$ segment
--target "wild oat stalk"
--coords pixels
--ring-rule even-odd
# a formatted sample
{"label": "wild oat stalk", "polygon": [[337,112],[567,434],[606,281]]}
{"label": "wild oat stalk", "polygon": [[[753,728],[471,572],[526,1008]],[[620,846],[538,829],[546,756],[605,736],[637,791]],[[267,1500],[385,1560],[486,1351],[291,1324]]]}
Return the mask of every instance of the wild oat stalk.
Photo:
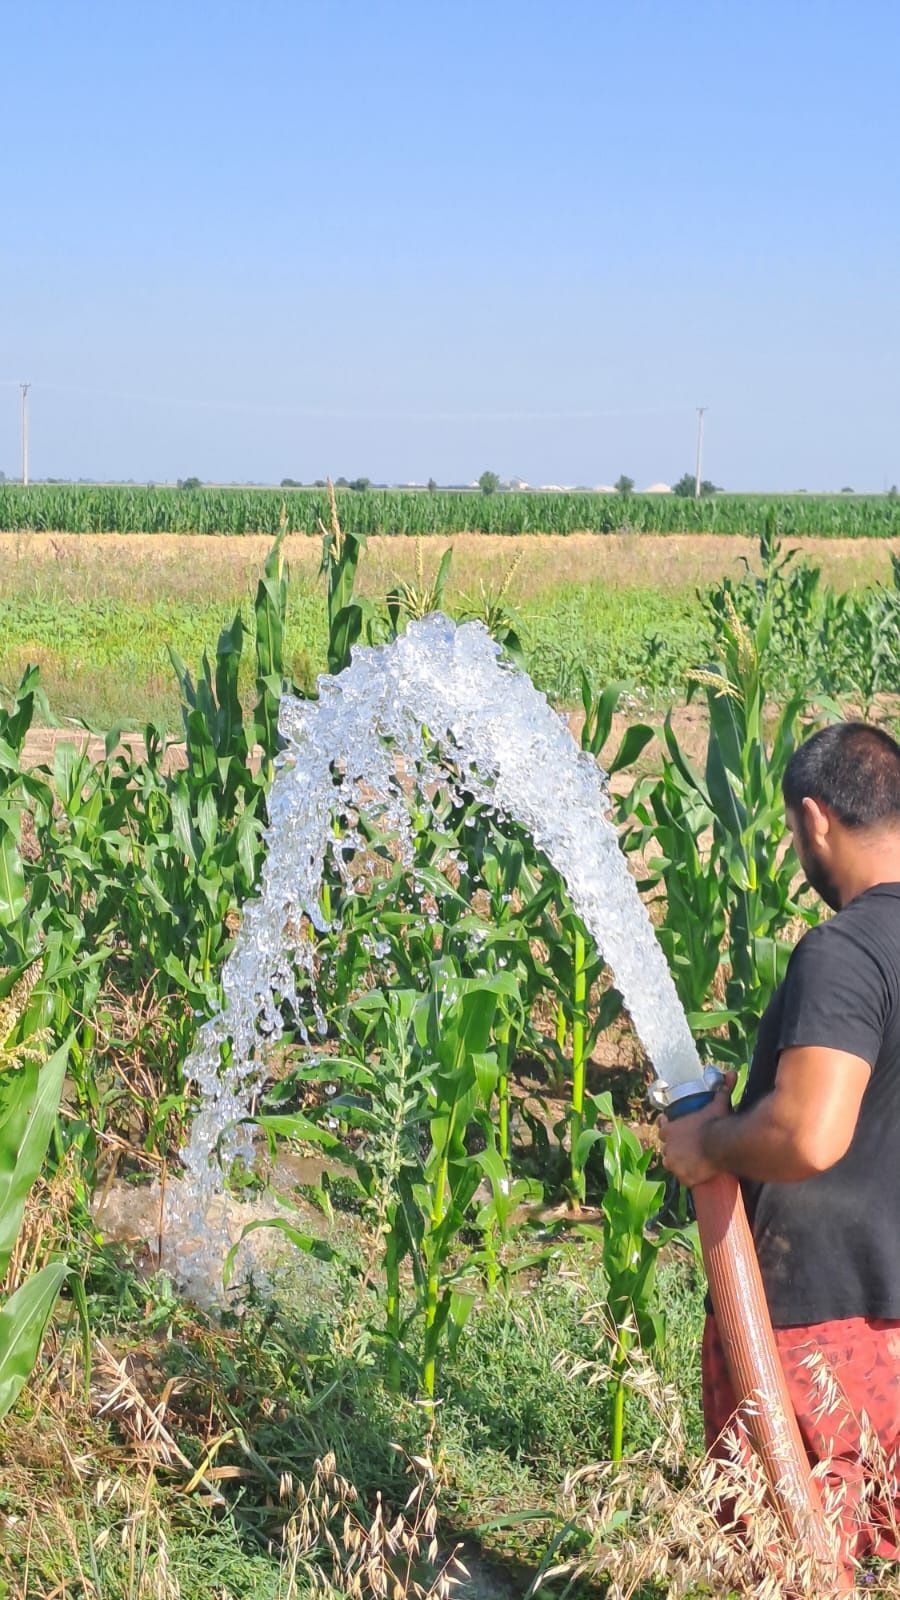
{"label": "wild oat stalk", "polygon": [[[568,1475],[563,1489],[569,1527],[583,1546],[577,1558],[542,1568],[538,1583],[564,1576],[572,1587],[580,1580],[604,1583],[607,1600],[633,1600],[652,1585],[674,1598],[702,1593],[755,1595],[764,1600],[822,1600],[821,1577],[814,1558],[794,1545],[774,1505],[762,1465],[749,1446],[744,1421],[755,1405],[751,1396],[717,1442],[715,1454],[685,1462],[685,1436],[678,1392],[664,1385],[643,1351],[636,1347],[629,1352],[628,1386],[640,1393],[656,1424],[656,1435],[650,1447],[619,1462],[600,1462]],[[823,1460],[815,1469],[833,1539],[838,1543],[840,1526],[878,1524],[889,1540],[899,1541],[897,1467],[863,1412],[855,1415],[831,1366],[818,1351],[806,1360],[818,1398],[814,1414],[831,1418],[830,1430],[846,1439],[848,1426],[853,1428],[854,1448],[863,1472],[857,1505],[848,1505],[843,1461]],[[578,1375],[590,1384],[606,1384],[612,1374],[608,1363],[579,1362]],[[883,1584],[871,1579],[867,1593],[896,1599],[900,1591],[895,1576],[885,1573]]]}
{"label": "wild oat stalk", "polygon": [[101,1416],[113,1414],[154,1470],[161,1465],[172,1468],[180,1467],[187,1473],[189,1490],[201,1485],[218,1505],[225,1504],[222,1494],[205,1476],[205,1469],[225,1439],[220,1439],[207,1449],[205,1460],[198,1469],[181,1449],[165,1422],[169,1401],[178,1390],[178,1380],[168,1380],[159,1402],[153,1406],[139,1390],[124,1358],[117,1360],[101,1340],[96,1340],[95,1370],[102,1386],[96,1413]]}
{"label": "wild oat stalk", "polygon": [[316,1462],[312,1483],[295,1488],[289,1476],[282,1479],[282,1499],[296,1499],[297,1506],[284,1533],[283,1563],[293,1578],[299,1570],[313,1579],[313,1593],[323,1600],[337,1594],[349,1600],[450,1600],[453,1591],[468,1574],[458,1556],[459,1546],[448,1554],[441,1554],[437,1537],[437,1503],[439,1488],[433,1465],[427,1457],[406,1458],[415,1483],[402,1510],[390,1521],[379,1493],[373,1512],[366,1509],[355,1486],[337,1472],[333,1454]]}

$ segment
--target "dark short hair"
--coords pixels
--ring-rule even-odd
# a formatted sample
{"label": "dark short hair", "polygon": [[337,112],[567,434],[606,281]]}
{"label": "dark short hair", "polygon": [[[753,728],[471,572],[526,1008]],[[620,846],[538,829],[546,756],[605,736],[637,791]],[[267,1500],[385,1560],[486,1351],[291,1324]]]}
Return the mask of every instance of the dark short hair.
{"label": "dark short hair", "polygon": [[844,722],[831,725],[812,735],[790,756],[782,782],[785,806],[799,814],[803,798],[810,798],[827,806],[845,827],[863,829],[880,825],[900,825],[900,745],[882,729],[860,722]]}

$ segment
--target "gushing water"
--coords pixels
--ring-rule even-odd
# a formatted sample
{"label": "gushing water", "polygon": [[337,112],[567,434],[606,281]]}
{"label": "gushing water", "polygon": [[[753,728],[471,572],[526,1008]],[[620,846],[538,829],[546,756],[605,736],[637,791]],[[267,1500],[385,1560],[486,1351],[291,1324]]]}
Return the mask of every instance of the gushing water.
{"label": "gushing water", "polygon": [[[270,794],[267,850],[259,897],[246,907],[232,953],[223,970],[224,1008],[203,1026],[184,1070],[200,1089],[201,1101],[183,1157],[187,1176],[169,1207],[172,1222],[185,1224],[187,1206],[197,1238],[220,1191],[222,1167],[253,1152],[247,1120],[266,1071],[266,1055],[282,1033],[285,1011],[297,1022],[311,1005],[318,1029],[326,1031],[314,983],[314,944],[309,929],[327,932],[320,896],[328,851],[352,888],[352,849],[364,850],[359,820],[369,819],[394,836],[405,859],[412,861],[413,841],[407,802],[410,774],[484,803],[524,826],[566,883],[571,900],[600,949],[659,1077],[671,1083],[701,1076],[696,1050],[663,955],[609,820],[606,778],[592,758],[578,749],[567,727],[525,674],[507,664],[486,630],[477,622],[457,626],[434,613],[387,647],[355,649],[350,667],[336,678],[322,678],[318,702],[283,698],[279,725],[286,744]],[[334,818],[341,818],[340,848],[335,850]]]}

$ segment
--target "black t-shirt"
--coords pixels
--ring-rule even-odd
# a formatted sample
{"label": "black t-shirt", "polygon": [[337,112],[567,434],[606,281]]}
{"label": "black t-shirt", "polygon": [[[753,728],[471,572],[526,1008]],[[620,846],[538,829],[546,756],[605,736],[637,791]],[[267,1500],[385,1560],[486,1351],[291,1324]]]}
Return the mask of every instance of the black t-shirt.
{"label": "black t-shirt", "polygon": [[863,892],[832,919],[808,931],[793,952],[785,978],[762,1019],[741,1110],[748,1109],[773,1088],[780,1052],[794,1046],[826,1046],[861,1057],[873,1067],[850,1148],[841,1160],[825,1172],[793,1184],[743,1182],[743,1187],[772,1320],[779,1327],[858,1317],[900,1319],[900,883],[884,883]]}

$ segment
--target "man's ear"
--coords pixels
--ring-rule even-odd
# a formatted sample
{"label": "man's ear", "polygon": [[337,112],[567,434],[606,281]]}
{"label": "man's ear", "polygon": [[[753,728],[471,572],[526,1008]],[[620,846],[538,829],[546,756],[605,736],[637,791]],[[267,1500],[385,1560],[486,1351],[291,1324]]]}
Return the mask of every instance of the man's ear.
{"label": "man's ear", "polygon": [[822,842],[826,840],[831,828],[831,817],[828,809],[811,797],[804,797],[801,804],[804,827],[807,837]]}

